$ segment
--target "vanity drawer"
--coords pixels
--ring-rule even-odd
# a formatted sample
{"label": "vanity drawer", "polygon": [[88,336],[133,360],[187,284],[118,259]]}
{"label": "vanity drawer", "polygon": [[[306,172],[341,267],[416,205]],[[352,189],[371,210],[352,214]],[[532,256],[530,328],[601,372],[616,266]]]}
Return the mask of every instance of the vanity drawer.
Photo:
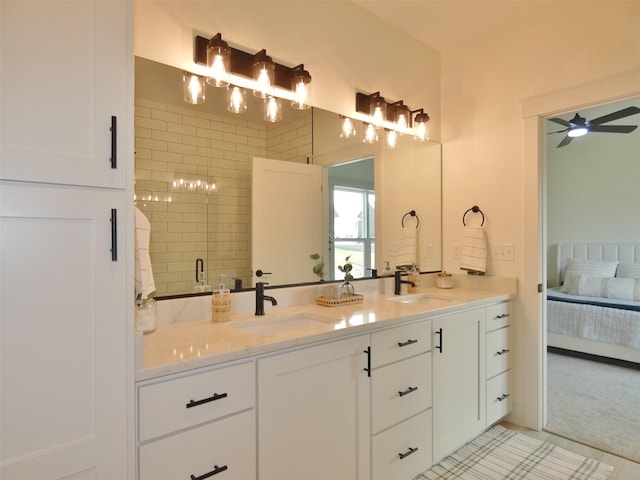
{"label": "vanity drawer", "polygon": [[511,324],[510,311],[510,302],[503,302],[498,304],[489,306],[486,309],[486,331],[489,332],[494,330]]}
{"label": "vanity drawer", "polygon": [[383,429],[400,422],[431,406],[431,353],[425,353],[384,367],[374,371],[372,375],[371,389],[372,395],[372,433],[376,433]]}
{"label": "vanity drawer", "polygon": [[374,436],[372,440],[372,480],[410,479],[415,477],[430,467],[432,462],[432,409],[426,411]]}
{"label": "vanity drawer", "polygon": [[486,367],[488,379],[510,368],[511,364],[512,350],[510,339],[511,327],[505,327],[500,329],[487,333],[486,338],[486,346],[487,362]]}
{"label": "vanity drawer", "polygon": [[486,390],[486,403],[487,407],[486,416],[487,425],[491,425],[501,418],[508,414],[511,410],[512,406],[512,398],[510,390],[510,379],[511,375],[510,371],[507,371],[487,381]]}
{"label": "vanity drawer", "polygon": [[205,422],[255,406],[255,364],[251,362],[177,378],[140,387],[138,392],[139,430],[139,441],[143,442],[161,435]]}
{"label": "vanity drawer", "polygon": [[431,350],[431,336],[430,334],[431,324],[430,320],[417,323],[398,327],[387,330],[376,332],[371,335],[371,354],[372,368],[374,368],[404,359]]}
{"label": "vanity drawer", "polygon": [[255,412],[253,409],[144,445],[139,448],[139,463],[140,473],[139,480],[169,480],[199,478],[215,471],[210,477],[219,480],[256,480],[256,446]]}

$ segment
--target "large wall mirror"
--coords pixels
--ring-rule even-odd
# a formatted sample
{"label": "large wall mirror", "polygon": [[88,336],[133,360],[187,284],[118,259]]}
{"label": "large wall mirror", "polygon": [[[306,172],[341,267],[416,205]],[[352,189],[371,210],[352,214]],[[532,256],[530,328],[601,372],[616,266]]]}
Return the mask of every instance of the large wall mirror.
{"label": "large wall mirror", "polygon": [[[138,57],[135,63],[135,204],[151,224],[150,254],[156,287],[156,298],[197,293],[217,287],[222,274],[228,287],[252,288],[256,281],[266,281],[273,286],[342,279],[337,267],[349,255],[357,278],[370,276],[373,268],[381,275],[414,258],[422,272],[441,270],[441,145],[402,137],[397,149],[387,150],[382,143],[364,144],[361,135],[349,139],[339,138],[339,115],[319,109],[294,110],[283,100],[282,119],[275,123],[264,121],[264,102],[248,93],[248,110],[240,115],[226,111],[226,90],[207,87],[205,104],[194,105],[183,102],[183,71]],[[324,263],[321,276],[311,255],[317,253]],[[255,276],[260,269],[265,275]]]}

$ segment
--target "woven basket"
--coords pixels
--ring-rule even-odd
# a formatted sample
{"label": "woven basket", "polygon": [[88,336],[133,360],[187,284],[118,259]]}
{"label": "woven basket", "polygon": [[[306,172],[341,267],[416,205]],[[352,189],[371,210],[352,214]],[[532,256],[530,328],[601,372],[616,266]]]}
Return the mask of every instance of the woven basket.
{"label": "woven basket", "polygon": [[316,298],[316,303],[320,305],[331,307],[347,305],[361,303],[363,302],[363,295],[359,294],[353,294],[353,295],[346,297],[335,299],[326,298],[322,296]]}

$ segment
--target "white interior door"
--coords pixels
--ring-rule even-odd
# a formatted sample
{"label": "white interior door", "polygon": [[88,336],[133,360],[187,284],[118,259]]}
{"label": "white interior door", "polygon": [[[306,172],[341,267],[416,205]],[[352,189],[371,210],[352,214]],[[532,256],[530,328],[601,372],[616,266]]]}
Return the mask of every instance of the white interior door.
{"label": "white interior door", "polygon": [[[254,275],[254,281],[265,281],[274,285],[278,285],[320,280],[312,272],[313,262],[309,257],[311,253],[323,253],[322,216],[322,168],[318,166],[256,157],[253,162],[252,207],[252,268]],[[255,276],[257,269],[270,274],[260,277]]]}

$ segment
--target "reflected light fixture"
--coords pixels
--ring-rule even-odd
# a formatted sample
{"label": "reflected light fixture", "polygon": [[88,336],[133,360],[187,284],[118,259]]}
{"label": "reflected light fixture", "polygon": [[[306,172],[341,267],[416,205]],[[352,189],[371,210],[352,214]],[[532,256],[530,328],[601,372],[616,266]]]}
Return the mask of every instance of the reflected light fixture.
{"label": "reflected light fixture", "polygon": [[583,126],[578,126],[580,127],[573,128],[568,130],[567,134],[568,136],[573,138],[583,136],[587,134],[589,129]]}
{"label": "reflected light fixture", "polygon": [[265,100],[265,109],[264,120],[270,122],[274,123],[280,121],[282,118],[282,109],[280,100],[277,98],[272,96]]}
{"label": "reflected light fixture", "polygon": [[244,113],[247,109],[247,105],[245,96],[246,94],[244,90],[239,87],[235,86],[229,86],[227,94],[227,110],[233,113]]}
{"label": "reflected light fixture", "polygon": [[218,34],[211,38],[207,46],[207,66],[209,69],[209,75],[207,79],[207,83],[216,87],[227,87],[229,84],[230,62],[231,51],[228,46],[227,42],[223,41],[219,32]]}
{"label": "reflected light fixture", "polygon": [[263,49],[254,56],[254,61],[252,69],[253,75],[253,79],[255,83],[253,94],[259,98],[266,98],[271,95],[275,79],[275,65],[270,57],[266,55],[266,50]]}
{"label": "reflected light fixture", "polygon": [[424,113],[424,109],[420,109],[412,112],[410,114],[418,113],[415,115],[414,122],[415,129],[414,138],[420,141],[425,141],[429,139],[427,132],[426,124],[430,119],[428,114]]}
{"label": "reflected light fixture", "polygon": [[378,136],[377,134],[375,125],[374,125],[370,123],[366,123],[365,126],[364,134],[363,143],[372,144],[378,141]]}
{"label": "reflected light fixture", "polygon": [[202,104],[206,102],[205,93],[205,82],[203,77],[185,71],[183,74],[183,93],[185,102],[193,104]]}
{"label": "reflected light fixture", "polygon": [[303,63],[293,69],[291,79],[291,89],[293,96],[291,103],[292,107],[299,109],[306,109],[310,108],[309,98],[310,99],[311,76],[308,71],[305,70]]}
{"label": "reflected light fixture", "polygon": [[340,116],[340,138],[352,138],[357,134],[354,122],[351,118],[341,115]]}
{"label": "reflected light fixture", "polygon": [[396,148],[397,144],[398,131],[390,129],[385,129],[386,142],[386,146],[391,149],[392,149]]}

